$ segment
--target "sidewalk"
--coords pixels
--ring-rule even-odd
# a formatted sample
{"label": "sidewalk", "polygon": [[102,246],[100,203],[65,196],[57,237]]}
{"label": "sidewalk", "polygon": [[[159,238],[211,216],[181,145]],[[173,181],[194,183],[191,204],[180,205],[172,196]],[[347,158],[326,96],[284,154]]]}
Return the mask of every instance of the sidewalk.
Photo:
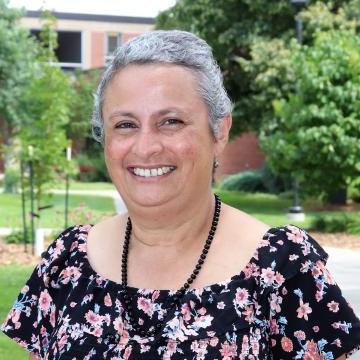
{"label": "sidewalk", "polygon": [[328,268],[343,292],[344,297],[349,301],[358,317],[360,317],[360,251],[354,251],[335,248],[325,247],[325,251],[329,254],[329,259],[327,265]]}

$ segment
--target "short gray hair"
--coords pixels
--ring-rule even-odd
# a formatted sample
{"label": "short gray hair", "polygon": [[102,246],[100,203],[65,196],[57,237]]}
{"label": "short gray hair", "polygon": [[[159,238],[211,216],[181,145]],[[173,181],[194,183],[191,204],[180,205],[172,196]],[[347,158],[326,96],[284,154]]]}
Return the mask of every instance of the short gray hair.
{"label": "short gray hair", "polygon": [[198,91],[207,106],[209,113],[209,125],[215,137],[217,136],[221,119],[230,113],[232,108],[231,101],[224,87],[221,71],[216,61],[213,56],[211,47],[203,40],[191,33],[177,30],[165,31],[159,30],[144,33],[119,47],[114,54],[114,58],[104,72],[94,97],[94,106],[92,118],[92,130],[94,138],[101,143],[104,144],[104,125],[102,111],[105,90],[110,82],[118,71],[130,64],[170,64],[182,66],[191,70],[194,74],[198,82]]}

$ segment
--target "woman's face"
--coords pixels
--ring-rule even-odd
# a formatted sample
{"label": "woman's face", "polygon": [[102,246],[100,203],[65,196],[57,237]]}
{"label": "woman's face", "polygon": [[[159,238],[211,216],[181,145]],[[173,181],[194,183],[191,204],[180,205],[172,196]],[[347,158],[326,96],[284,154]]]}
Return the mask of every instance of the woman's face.
{"label": "woman's face", "polygon": [[210,190],[213,159],[221,151],[224,145],[222,141],[215,141],[208,124],[208,109],[196,90],[197,84],[193,74],[183,67],[172,65],[152,65],[129,65],[117,73],[106,89],[103,110],[105,137],[104,153],[108,170],[112,180],[128,207],[133,205],[149,207],[174,202],[194,201],[201,192]]}

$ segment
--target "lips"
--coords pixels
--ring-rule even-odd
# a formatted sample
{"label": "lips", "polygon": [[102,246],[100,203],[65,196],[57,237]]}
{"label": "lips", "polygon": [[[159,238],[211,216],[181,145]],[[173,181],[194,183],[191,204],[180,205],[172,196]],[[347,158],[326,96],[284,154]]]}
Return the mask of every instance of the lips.
{"label": "lips", "polygon": [[140,167],[132,167],[131,166],[130,171],[137,176],[142,177],[155,177],[164,175],[169,173],[175,170],[175,166],[163,166],[161,167],[155,167],[150,168]]}

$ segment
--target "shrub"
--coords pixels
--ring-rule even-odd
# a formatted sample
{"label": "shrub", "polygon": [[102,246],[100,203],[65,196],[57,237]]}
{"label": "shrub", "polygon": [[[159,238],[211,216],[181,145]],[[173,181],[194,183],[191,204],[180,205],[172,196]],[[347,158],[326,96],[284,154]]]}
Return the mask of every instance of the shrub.
{"label": "shrub", "polygon": [[[23,243],[23,232],[21,231],[14,231],[9,234],[10,235],[5,236],[5,242],[9,244],[19,244]],[[27,242],[28,243],[30,243],[29,235],[28,233]]]}
{"label": "shrub", "polygon": [[86,182],[94,182],[109,181],[109,177],[107,171],[105,162],[101,153],[95,157],[91,158],[86,154],[82,153],[76,156],[76,160],[79,166],[80,171],[78,175],[78,180]]}
{"label": "shrub", "polygon": [[286,179],[275,175],[266,164],[264,167],[258,170],[250,170],[231,175],[224,180],[220,187],[221,189],[225,190],[236,191],[240,191],[252,193],[259,192],[275,194],[286,191],[289,187],[289,181]]}
{"label": "shrub", "polygon": [[250,193],[259,192],[265,192],[265,188],[263,184],[261,172],[257,171],[245,171],[237,174],[231,175],[225,179],[221,185],[221,189],[226,190],[237,191],[252,192]]}
{"label": "shrub", "polygon": [[331,216],[321,215],[316,217],[312,222],[310,228],[316,231],[333,233],[336,232],[344,232],[352,234],[360,234],[360,219],[355,218],[349,215],[344,214],[341,216]]}
{"label": "shrub", "polygon": [[356,180],[349,186],[348,191],[348,198],[354,201],[355,202],[359,202],[360,204],[360,178]]}
{"label": "shrub", "polygon": [[4,185],[4,192],[7,193],[17,193],[17,191],[20,179],[20,175],[19,170],[17,170],[13,168],[8,168],[5,170]]}

